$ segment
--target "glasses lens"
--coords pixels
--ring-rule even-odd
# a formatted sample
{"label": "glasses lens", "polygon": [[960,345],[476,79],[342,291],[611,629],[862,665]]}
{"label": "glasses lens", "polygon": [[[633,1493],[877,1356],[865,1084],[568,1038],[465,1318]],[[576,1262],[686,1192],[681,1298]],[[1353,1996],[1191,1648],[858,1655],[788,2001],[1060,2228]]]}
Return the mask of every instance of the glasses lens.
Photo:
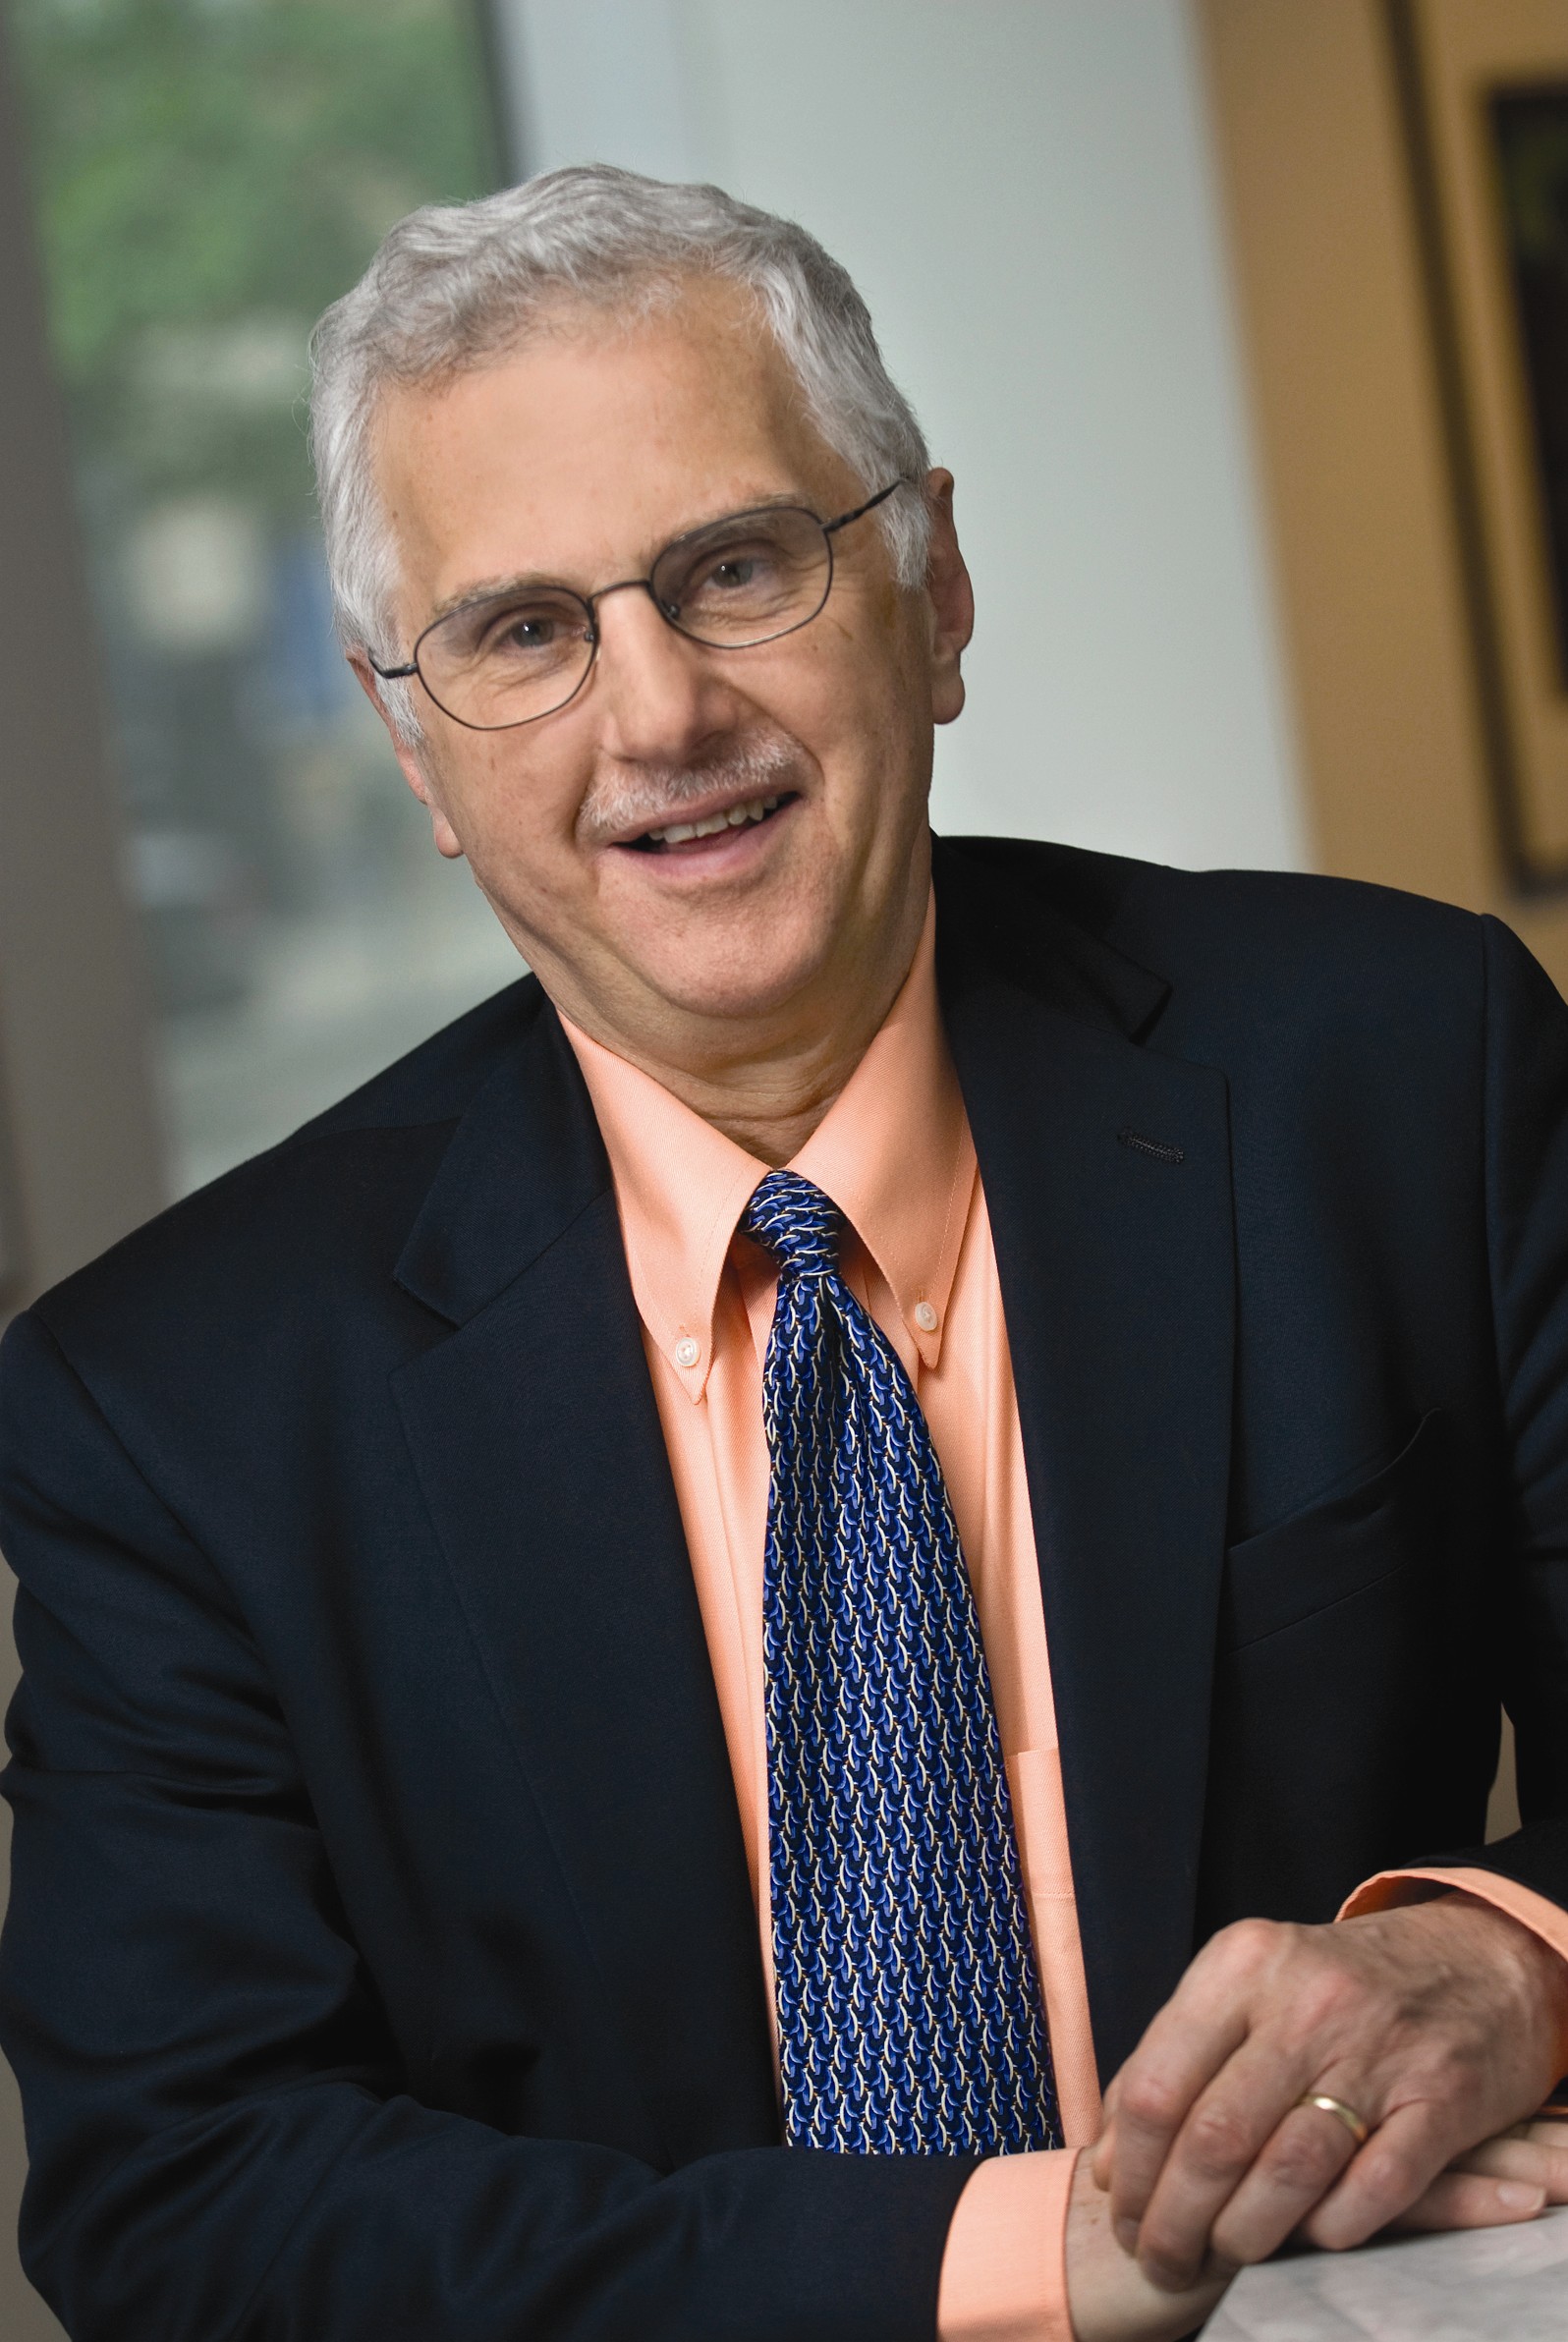
{"label": "glasses lens", "polygon": [[420,676],[434,700],[456,720],[478,729],[502,729],[548,713],[574,696],[588,671],[594,647],[588,608],[564,588],[546,588],[501,596],[455,611],[426,634],[418,651]]}
{"label": "glasses lens", "polygon": [[765,641],[805,623],[823,605],[831,575],[830,543],[819,521],[807,511],[788,508],[738,515],[676,542],[659,557],[650,582],[665,616],[687,636],[715,645],[735,647]]}

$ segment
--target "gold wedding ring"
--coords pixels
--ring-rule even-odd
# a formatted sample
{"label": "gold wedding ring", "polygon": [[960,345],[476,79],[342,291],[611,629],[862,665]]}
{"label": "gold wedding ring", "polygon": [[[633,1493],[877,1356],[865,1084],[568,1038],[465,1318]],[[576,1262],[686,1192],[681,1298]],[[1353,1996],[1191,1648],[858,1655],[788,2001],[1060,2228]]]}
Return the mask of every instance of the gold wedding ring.
{"label": "gold wedding ring", "polygon": [[1370,2127],[1356,2111],[1338,2098],[1322,2093],[1306,2093],[1296,2101],[1296,2106],[1320,2110],[1335,2118],[1350,2132],[1358,2147],[1364,2147],[1371,2135]]}

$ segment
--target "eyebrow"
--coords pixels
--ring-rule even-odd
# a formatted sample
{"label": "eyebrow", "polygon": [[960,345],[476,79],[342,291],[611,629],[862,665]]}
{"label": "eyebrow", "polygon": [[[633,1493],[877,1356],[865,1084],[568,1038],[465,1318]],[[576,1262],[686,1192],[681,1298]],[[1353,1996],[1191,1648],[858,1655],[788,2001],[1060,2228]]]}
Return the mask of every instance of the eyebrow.
{"label": "eyebrow", "polygon": [[[437,602],[424,622],[423,632],[458,612],[483,605],[489,601],[536,590],[564,590],[583,600],[588,597],[560,578],[540,572],[520,572],[501,579],[463,586]],[[786,490],[760,497],[740,507],[727,507],[707,520],[696,521],[663,541],[648,562],[648,569],[672,546],[731,520],[753,513],[784,509],[812,510],[799,492]]]}

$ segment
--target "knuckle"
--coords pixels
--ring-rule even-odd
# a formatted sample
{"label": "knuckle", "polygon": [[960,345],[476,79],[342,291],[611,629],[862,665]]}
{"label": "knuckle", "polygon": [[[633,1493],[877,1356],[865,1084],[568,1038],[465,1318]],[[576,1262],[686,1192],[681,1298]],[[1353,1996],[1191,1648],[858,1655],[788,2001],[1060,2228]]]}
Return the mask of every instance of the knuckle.
{"label": "knuckle", "polygon": [[1412,2155],[1400,2148],[1386,2147],[1364,2150],[1357,2176],[1361,2190],[1368,2199],[1386,2208],[1384,2216],[1391,2217],[1415,2201],[1423,2192],[1428,2176]]}
{"label": "knuckle", "polygon": [[1301,1979],[1293,1980],[1287,2016],[1289,2036],[1304,2043],[1340,2031],[1355,2011],[1359,1996],[1348,1980],[1331,1970],[1317,1969]]}
{"label": "knuckle", "polygon": [[1170,2130],[1180,2118],[1181,2103],[1177,2090],[1158,2072],[1147,2072],[1130,2077],[1123,2085],[1117,2107],[1117,2122],[1154,2131]]}
{"label": "knuckle", "polygon": [[1269,2182],[1294,2196],[1316,2198],[1333,2179],[1345,2159],[1332,2137],[1319,2136],[1316,2129],[1310,2131],[1304,2123],[1288,2123],[1266,2151],[1265,2168]]}
{"label": "knuckle", "polygon": [[1270,2258],[1273,2248],[1246,2240],[1233,2245],[1220,2241],[1216,2231],[1211,2250],[1211,2266],[1214,2271],[1234,2272],[1257,2264]]}
{"label": "knuckle", "polygon": [[1447,2106],[1467,2107],[1474,2101],[1487,2099],[1494,2086],[1493,2060],[1483,2045],[1451,2039],[1435,2043],[1430,2092],[1435,2101]]}
{"label": "knuckle", "polygon": [[1197,2258],[1193,2239],[1173,2222],[1146,2219],[1140,2232],[1138,2257],[1146,2274],[1155,2283],[1174,2289],[1189,2281]]}
{"label": "knuckle", "polygon": [[1210,2233],[1210,2253],[1215,2262],[1237,2268],[1252,2265],[1268,2258],[1281,2240],[1273,2229],[1261,2225],[1256,2220],[1235,2216],[1228,2206],[1216,2220]]}
{"label": "knuckle", "polygon": [[[1363,2225],[1346,2222],[1342,2215],[1331,2215],[1319,2210],[1308,2216],[1301,2224],[1301,2233],[1315,2249],[1325,2252],[1339,2253],[1352,2249],[1364,2240]],[[1366,2224],[1366,2233],[1371,2233],[1373,2223],[1370,2221]]]}
{"label": "knuckle", "polygon": [[1286,1930],[1280,1923],[1255,1918],[1245,1918],[1226,1926],[1214,1940],[1217,1947],[1222,1949],[1229,1960],[1244,1969],[1255,1969],[1264,1965],[1276,1955]]}
{"label": "knuckle", "polygon": [[1300,1987],[1315,2008],[1329,2016],[1338,2016],[1349,2010],[1372,2011],[1380,2006],[1380,1997],[1365,1979],[1333,1958],[1324,1956],[1314,1959]]}
{"label": "knuckle", "polygon": [[1237,2113],[1224,2105],[1201,2106],[1190,2120],[1183,2145],[1192,2166],[1203,2178],[1222,2178],[1247,2164],[1254,2148],[1249,2129]]}

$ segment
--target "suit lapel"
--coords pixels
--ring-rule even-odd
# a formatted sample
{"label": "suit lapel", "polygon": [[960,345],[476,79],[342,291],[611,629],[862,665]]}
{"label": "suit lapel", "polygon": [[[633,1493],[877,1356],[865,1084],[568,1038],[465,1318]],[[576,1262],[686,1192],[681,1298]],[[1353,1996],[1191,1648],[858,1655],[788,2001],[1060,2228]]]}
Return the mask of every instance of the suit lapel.
{"label": "suit lapel", "polygon": [[764,2144],[776,2137],[776,2103],[753,1908],[728,1758],[687,1550],[626,1272],[609,1175],[582,1081],[553,1014],[540,1005],[522,1045],[464,1116],[401,1259],[398,1280],[457,1328],[396,1377],[396,1394],[422,1488],[483,1665],[583,1924],[585,1953],[624,2029],[626,2070],[642,2078],[650,2110],[650,2154],[667,2166],[721,2147]]}
{"label": "suit lapel", "polygon": [[[1167,987],[1077,928],[1053,932],[1051,914],[1026,895],[1009,904],[948,852],[938,863],[939,944],[944,1015],[974,1132],[1003,1290],[1040,1565],[1072,1858],[1096,2046],[1102,2077],[1120,2064],[1191,1957],[1204,1799],[1213,1641],[1225,1528],[1232,1392],[1233,1248],[1226,1087],[1220,1073],[1161,1056],[1128,1037],[1156,1015]],[[998,961],[996,936],[1012,938],[1010,962]]]}

